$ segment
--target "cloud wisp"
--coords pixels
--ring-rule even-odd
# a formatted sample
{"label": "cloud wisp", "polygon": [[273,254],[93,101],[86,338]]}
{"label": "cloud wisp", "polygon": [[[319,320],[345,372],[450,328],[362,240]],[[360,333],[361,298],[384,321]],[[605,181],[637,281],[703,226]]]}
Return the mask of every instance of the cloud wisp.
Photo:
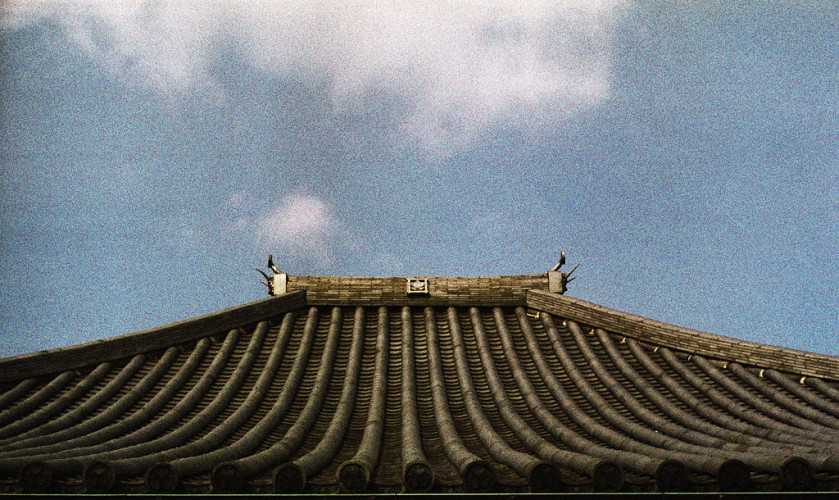
{"label": "cloud wisp", "polygon": [[46,20],[58,24],[70,41],[113,76],[155,89],[171,98],[195,91],[224,99],[224,90],[212,73],[222,48],[235,47],[250,64],[280,78],[294,75],[319,86],[326,82],[334,110],[340,114],[364,105],[369,95],[385,95],[400,103],[402,115],[395,136],[419,142],[427,151],[444,156],[469,146],[487,128],[498,124],[535,132],[601,103],[610,96],[612,73],[612,39],[616,23],[624,10],[623,0],[506,2],[431,2],[313,1],[309,2],[221,1],[138,2],[125,0],[12,0],[3,11],[3,26],[11,30]]}
{"label": "cloud wisp", "polygon": [[231,195],[226,204],[226,209],[233,218],[232,233],[235,241],[250,240],[254,247],[269,252],[284,253],[298,260],[305,261],[321,267],[329,267],[334,262],[336,251],[336,242],[344,231],[341,223],[333,214],[331,207],[319,197],[303,192],[297,192],[282,197],[275,203],[256,213],[249,213],[248,206],[252,205],[253,195],[243,191]]}
{"label": "cloud wisp", "polygon": [[301,194],[294,194],[282,198],[280,204],[258,220],[258,235],[263,241],[291,248],[302,252],[315,250],[323,246],[326,239],[336,223],[330,214],[327,205],[321,200],[313,196]]}

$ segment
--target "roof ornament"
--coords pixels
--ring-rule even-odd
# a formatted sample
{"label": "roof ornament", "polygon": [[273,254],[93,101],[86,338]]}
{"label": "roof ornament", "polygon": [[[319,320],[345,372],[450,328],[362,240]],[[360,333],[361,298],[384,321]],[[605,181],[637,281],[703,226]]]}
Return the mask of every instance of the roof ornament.
{"label": "roof ornament", "polygon": [[273,262],[273,256],[269,253],[268,260],[268,267],[274,274],[269,276],[267,273],[257,268],[256,270],[265,277],[265,281],[260,280],[260,282],[268,287],[268,295],[275,296],[286,293],[287,287],[288,275],[280,270]]}
{"label": "roof ornament", "polygon": [[566,253],[562,250],[559,262],[548,272],[549,280],[549,291],[554,293],[563,294],[567,291],[567,284],[577,278],[571,276],[580,264],[575,265],[568,273],[562,272],[559,270],[566,262]]}
{"label": "roof ornament", "polygon": [[425,296],[429,295],[430,291],[429,286],[429,279],[423,278],[411,277],[413,278],[407,278],[407,295],[411,296],[414,295]]}
{"label": "roof ornament", "polygon": [[562,250],[559,262],[551,269],[552,273],[557,271],[565,264],[566,260],[566,253]]}
{"label": "roof ornament", "polygon": [[268,259],[268,267],[277,274],[282,274],[282,273],[276,266],[273,262],[273,257],[270,253]]}

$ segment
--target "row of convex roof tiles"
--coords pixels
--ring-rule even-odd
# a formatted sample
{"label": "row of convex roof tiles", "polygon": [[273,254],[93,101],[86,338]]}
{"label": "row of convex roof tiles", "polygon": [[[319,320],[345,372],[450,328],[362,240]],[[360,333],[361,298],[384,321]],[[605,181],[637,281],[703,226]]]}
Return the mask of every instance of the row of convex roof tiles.
{"label": "row of convex roof tiles", "polygon": [[832,382],[722,362],[680,352],[524,308],[410,307],[305,307],[268,321],[126,359],[6,384],[0,397],[0,486],[11,492],[330,492],[715,491],[832,489],[839,481],[839,391]]}

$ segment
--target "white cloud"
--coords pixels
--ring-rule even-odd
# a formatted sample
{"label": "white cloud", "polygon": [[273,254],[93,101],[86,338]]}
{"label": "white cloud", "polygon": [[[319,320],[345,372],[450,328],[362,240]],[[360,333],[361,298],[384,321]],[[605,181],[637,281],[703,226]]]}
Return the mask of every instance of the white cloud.
{"label": "white cloud", "polygon": [[293,242],[315,237],[321,237],[332,224],[326,204],[314,196],[295,194],[283,198],[279,206],[272,210],[270,214],[263,218],[261,223],[260,234],[270,240],[278,242]]}
{"label": "white cloud", "polygon": [[253,194],[247,191],[239,191],[229,195],[224,204],[227,221],[222,223],[222,232],[230,245],[240,245],[245,242],[261,253],[273,253],[280,268],[287,271],[286,266],[292,261],[292,268],[305,269],[309,266],[323,270],[331,268],[345,255],[367,255],[376,269],[390,269],[389,274],[399,275],[405,271],[405,263],[396,255],[382,250],[366,238],[365,234],[336,216],[334,207],[304,189],[300,189],[292,194],[283,197],[267,207],[258,208],[261,204]]}
{"label": "white cloud", "polygon": [[221,90],[209,71],[220,41],[229,28],[225,14],[227,3],[193,1],[163,2],[122,0],[12,0],[4,10],[4,25],[13,29],[45,19],[57,23],[63,30],[66,37],[115,78],[124,78],[128,84],[140,84],[156,89],[168,97],[176,97],[190,91],[197,90],[204,94],[220,95]]}
{"label": "white cloud", "polygon": [[[339,228],[338,222],[333,217],[327,204],[318,198],[307,194],[292,194],[282,198],[279,203],[255,221],[258,243],[282,251],[289,252],[298,257],[304,257],[322,264],[329,264],[333,259],[332,243]],[[236,223],[241,227],[241,220]]]}
{"label": "white cloud", "polygon": [[431,2],[407,1],[280,1],[268,0],[145,2],[122,0],[17,0],[6,7],[5,24],[13,27],[48,18],[61,23],[68,38],[117,78],[126,75],[169,96],[196,90],[223,95],[223,90],[212,75],[212,65],[222,44],[237,47],[250,63],[281,78],[292,73],[319,83],[330,82],[332,104],[338,113],[360,105],[369,92],[383,90],[410,104],[397,134],[417,140],[433,153],[445,155],[470,145],[486,127],[501,123],[536,132],[606,100],[610,92],[612,69],[611,41],[616,21],[623,10],[623,0],[505,2],[501,1]]}

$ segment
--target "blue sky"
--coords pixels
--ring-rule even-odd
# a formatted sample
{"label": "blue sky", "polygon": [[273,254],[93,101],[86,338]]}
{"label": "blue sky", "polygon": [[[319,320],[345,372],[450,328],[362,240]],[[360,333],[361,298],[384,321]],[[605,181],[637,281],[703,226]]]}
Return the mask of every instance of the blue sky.
{"label": "blue sky", "polygon": [[236,2],[14,1],[2,6],[0,58],[0,214],[1,218],[0,354],[10,355],[84,342],[160,325],[262,298],[266,294],[253,267],[264,267],[269,252],[289,274],[470,276],[541,273],[552,267],[563,249],[579,267],[569,295],[667,322],[747,340],[839,355],[839,9],[834,2],[753,2],[737,8],[721,2],[530,2],[526,8],[508,2]]}

